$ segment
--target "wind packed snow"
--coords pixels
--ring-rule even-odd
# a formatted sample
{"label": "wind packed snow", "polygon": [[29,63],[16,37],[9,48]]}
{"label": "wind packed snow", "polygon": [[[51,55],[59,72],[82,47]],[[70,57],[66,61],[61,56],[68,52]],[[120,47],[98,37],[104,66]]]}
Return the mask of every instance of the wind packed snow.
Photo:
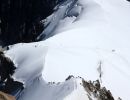
{"label": "wind packed snow", "polygon": [[28,44],[24,44],[23,43],[19,44],[14,45],[16,46],[11,47],[11,50],[10,50],[5,54],[9,55],[16,65],[18,67],[15,72],[13,76],[16,80],[23,82],[26,84],[34,79],[39,76],[40,76],[43,69],[44,68],[45,56],[47,52],[47,47],[32,43]]}
{"label": "wind packed snow", "polygon": [[[21,96],[20,100],[38,100],[37,98],[44,100],[89,100],[81,86],[75,87],[76,82],[70,81],[64,82],[65,78],[69,75],[80,76],[88,80],[94,80],[99,79],[106,88],[110,90],[115,98],[121,97],[124,100],[129,100],[130,90],[130,28],[130,3],[125,0],[78,0],[75,4],[69,13],[65,17],[65,12],[69,9],[67,5],[63,5],[52,15],[46,20],[51,21],[44,32],[49,38],[43,41],[38,42],[34,43],[20,44],[13,45],[6,53],[16,64],[17,68],[13,77],[17,80],[19,80],[27,84],[27,88],[23,92]],[[58,85],[48,85],[47,82],[54,82],[63,82],[62,84]],[[68,0],[69,1],[68,5],[72,5],[72,1]],[[56,20],[54,22],[51,18]],[[98,70],[100,65],[100,71]]]}

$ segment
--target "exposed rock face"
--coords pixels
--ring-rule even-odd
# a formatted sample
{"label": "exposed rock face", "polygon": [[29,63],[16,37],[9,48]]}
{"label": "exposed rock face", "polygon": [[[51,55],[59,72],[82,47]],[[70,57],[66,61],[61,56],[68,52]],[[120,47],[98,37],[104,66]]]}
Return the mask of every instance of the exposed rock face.
{"label": "exposed rock face", "polygon": [[17,96],[16,93],[17,95],[17,92],[21,91],[23,88],[23,84],[19,82],[13,80],[13,78],[11,76],[13,75],[14,71],[16,68],[14,65],[14,64],[9,58],[5,57],[3,52],[0,51],[0,91]]}
{"label": "exposed rock face", "polygon": [[13,74],[15,69],[16,69],[13,63],[9,58],[5,57],[3,52],[0,51],[0,75],[1,79],[0,77],[0,83],[3,82],[11,76],[13,75],[11,74]]}
{"label": "exposed rock face", "polygon": [[101,87],[99,80],[97,80],[93,82],[90,81],[88,82],[83,79],[82,81],[83,85],[83,86],[85,89],[88,94],[89,92],[88,96],[90,99],[91,100],[92,100],[91,97],[92,94],[96,99],[97,97],[97,100],[114,100],[114,98],[111,93],[109,89],[108,91],[105,87]]}
{"label": "exposed rock face", "polygon": [[59,1],[60,0],[0,0],[0,44],[4,45],[15,44],[13,43],[24,42],[28,42],[35,41],[35,38],[43,31],[44,27],[42,23],[40,21],[48,16],[53,12],[53,8],[56,6]]}
{"label": "exposed rock face", "polygon": [[15,97],[12,96],[8,94],[4,93],[0,91],[0,100],[16,100]]}

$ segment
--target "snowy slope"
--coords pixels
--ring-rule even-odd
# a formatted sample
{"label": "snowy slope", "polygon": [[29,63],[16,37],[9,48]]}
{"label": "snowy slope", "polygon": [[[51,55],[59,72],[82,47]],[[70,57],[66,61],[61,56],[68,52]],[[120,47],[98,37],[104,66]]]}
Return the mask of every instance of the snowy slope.
{"label": "snowy slope", "polygon": [[29,82],[34,80],[32,79],[38,78],[36,77],[41,76],[42,71],[44,67],[45,57],[47,51],[47,47],[46,46],[38,45],[37,43],[33,44],[35,43],[26,44],[22,43],[20,44],[16,44],[15,46],[11,47],[11,51],[10,49],[7,53],[6,52],[7,56],[11,57],[11,58],[14,62],[17,68],[15,71],[14,75],[12,76],[17,80],[23,82],[26,84],[31,83]]}
{"label": "snowy slope", "polygon": [[67,95],[71,94],[71,93],[74,89],[75,85],[74,87],[74,81],[72,80],[62,83],[57,84],[53,84],[45,83],[43,79],[40,77],[41,78],[36,78],[32,83],[32,84],[28,86],[24,89],[23,93],[20,98],[19,100],[39,100],[37,99],[46,100],[63,100]]}
{"label": "snowy slope", "polygon": [[[45,40],[40,42],[27,44],[19,44],[15,45],[8,51],[6,53],[16,64],[18,68],[17,69],[14,75],[14,79],[20,80],[28,84],[26,84],[30,89],[25,91],[22,95],[23,98],[20,100],[29,100],[27,96],[31,96],[31,100],[38,100],[34,97],[41,98],[44,100],[58,100],[53,98],[57,98],[57,94],[53,94],[56,90],[60,88],[60,86],[55,87],[50,89],[47,85],[42,86],[36,84],[35,88],[31,88],[34,87],[30,81],[34,81],[35,78],[39,77],[45,80],[40,84],[44,84],[49,81],[54,81],[56,82],[63,81],[68,75],[81,76],[86,79],[90,80],[94,80],[99,79],[101,73],[101,77],[102,85],[109,89],[110,89],[115,98],[120,97],[124,100],[129,100],[130,88],[129,83],[130,85],[130,53],[129,55],[130,47],[130,19],[129,21],[130,15],[130,3],[124,0],[79,0],[75,8],[76,10],[72,9],[71,13],[63,19],[60,17],[56,26],[57,28],[53,30],[53,34],[57,34],[56,35]],[[72,92],[74,83],[71,83],[71,90],[66,90],[65,96],[58,96],[59,100],[72,100],[72,98],[68,97],[68,99],[62,97],[64,97]],[[80,97],[76,97],[80,99],[75,99],[75,95],[79,93],[75,92],[71,97],[76,100],[81,100]],[[70,14],[74,15],[78,12],[79,16],[69,16]],[[44,88],[47,88],[45,89],[47,92],[45,94]],[[64,13],[64,12],[60,12],[55,14]],[[43,94],[39,94],[39,92],[43,92]],[[36,95],[30,95],[34,93]],[[37,94],[36,92],[32,90],[36,90]]]}
{"label": "snowy slope", "polygon": [[[130,4],[124,0],[108,0],[104,1],[98,0],[93,1],[91,0],[80,0],[81,5],[83,5],[83,10],[79,17],[71,24],[61,27],[55,31],[60,33],[59,34],[47,40],[51,45],[46,58],[46,62],[45,66],[46,66],[43,72],[43,76],[44,76],[46,80],[62,80],[69,74],[77,75],[88,78],[92,80],[96,80],[99,76],[97,70],[100,60],[102,63],[102,69],[103,75],[102,80],[104,85],[108,87],[113,93],[116,96],[120,96],[124,99],[126,100],[128,99],[130,87],[129,88],[130,78],[130,53],[129,55],[130,47],[129,41],[130,36],[129,31],[130,33],[130,19],[129,21],[130,14],[129,12],[130,8]],[[57,66],[56,70],[51,70],[51,75],[49,69],[53,68],[53,66]],[[57,72],[60,73],[60,76],[56,74]],[[62,24],[63,20],[62,22],[61,20],[61,26]],[[122,91],[126,91],[125,93]]]}

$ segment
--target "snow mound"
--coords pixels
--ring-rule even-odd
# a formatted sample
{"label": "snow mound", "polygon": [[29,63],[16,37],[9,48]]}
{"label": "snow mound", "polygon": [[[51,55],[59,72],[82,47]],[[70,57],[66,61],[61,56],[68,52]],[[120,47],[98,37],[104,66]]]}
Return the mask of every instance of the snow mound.
{"label": "snow mound", "polygon": [[100,84],[98,80],[92,83],[90,82],[85,81],[83,78],[77,77],[78,78],[73,77],[68,79],[64,82],[58,83],[51,82],[47,83],[40,77],[34,80],[31,85],[26,87],[21,95],[19,100],[36,100],[40,98],[42,98],[42,100],[100,100],[98,99],[105,100],[114,100],[113,96],[112,96],[111,92],[104,87],[100,87]]}
{"label": "snow mound", "polygon": [[27,84],[27,82],[30,83],[30,81],[31,81],[37,77],[41,75],[42,71],[42,70],[44,67],[45,58],[47,50],[47,46],[43,46],[37,43],[32,43],[28,44],[20,43],[22,44],[17,44],[11,47],[10,46],[10,50],[6,52],[6,55],[12,59],[15,64],[17,68],[15,71],[14,76],[13,74],[14,79],[15,79],[24,83]]}

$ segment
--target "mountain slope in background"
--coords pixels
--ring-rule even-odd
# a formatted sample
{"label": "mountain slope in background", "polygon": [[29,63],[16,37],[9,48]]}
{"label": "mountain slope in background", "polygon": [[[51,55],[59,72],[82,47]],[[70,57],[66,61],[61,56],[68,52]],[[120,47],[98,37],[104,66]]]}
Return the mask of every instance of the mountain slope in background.
{"label": "mountain slope in background", "polygon": [[[24,90],[21,93],[18,100],[37,100],[38,97],[44,100],[73,100],[71,99],[80,100],[92,100],[98,100],[98,96],[94,97],[91,93],[85,91],[85,90],[81,84],[83,84],[79,78],[80,82],[75,79],[70,80],[65,82],[62,81],[69,75],[80,76],[88,80],[95,80],[99,79],[102,87],[103,85],[112,92],[110,93],[109,91],[105,92],[109,95],[112,93],[115,100],[120,97],[124,100],[129,100],[129,95],[130,85],[129,87],[130,79],[130,53],[129,55],[130,47],[130,27],[129,29],[130,23],[130,12],[130,3],[125,0],[80,0],[73,3],[70,0],[58,8],[60,9],[55,12],[45,20],[46,24],[46,28],[43,32],[38,38],[43,41],[32,43],[23,43],[10,46],[9,50],[5,52],[6,56],[10,57],[13,61],[17,67],[14,74],[13,73],[13,78],[18,81],[23,82],[25,86]],[[59,82],[64,82],[57,84],[46,84],[52,81]],[[43,33],[46,33],[46,40],[42,39]],[[105,99],[107,100],[113,100],[112,99]],[[73,8],[69,7],[73,5]]]}
{"label": "mountain slope in background", "polygon": [[5,0],[1,0],[0,3],[0,45],[4,46],[11,45],[16,43],[25,42],[29,42],[36,41],[36,37],[44,30],[44,23],[41,23],[41,20],[45,19],[48,16],[54,12],[54,8],[62,1],[60,0]]}

